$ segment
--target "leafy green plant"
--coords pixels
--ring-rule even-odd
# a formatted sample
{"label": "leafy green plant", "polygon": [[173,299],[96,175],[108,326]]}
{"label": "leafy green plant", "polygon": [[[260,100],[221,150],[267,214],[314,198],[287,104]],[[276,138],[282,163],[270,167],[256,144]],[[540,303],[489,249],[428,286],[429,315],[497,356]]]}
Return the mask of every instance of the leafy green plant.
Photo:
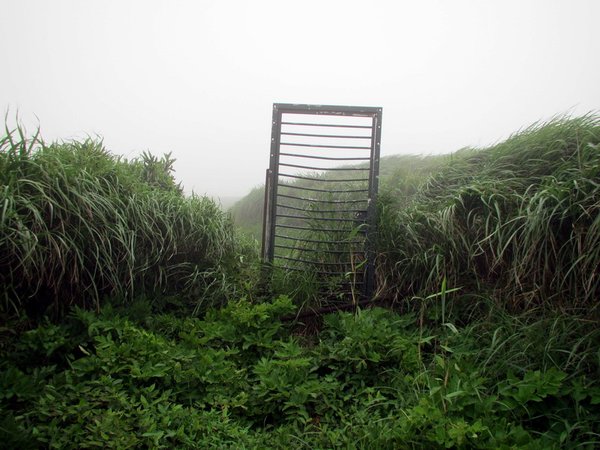
{"label": "leafy green plant", "polygon": [[[204,319],[151,314],[133,320],[110,308],[99,314],[78,308],[63,325],[45,323],[19,336],[14,352],[0,363],[0,437],[22,448],[80,448],[89,446],[147,448],[191,448],[211,446],[257,448],[502,448],[521,447],[546,448],[598,444],[600,418],[596,327],[588,321],[566,316],[540,318],[492,314],[489,320],[454,326],[449,315],[444,325],[426,324],[418,326],[419,317],[378,308],[326,315],[321,334],[310,340],[297,336],[277,319],[295,310],[290,299],[283,297],[255,305],[246,300],[231,301],[225,308],[209,310]],[[573,348],[582,353],[574,360]],[[48,366],[48,357],[59,362]]]}

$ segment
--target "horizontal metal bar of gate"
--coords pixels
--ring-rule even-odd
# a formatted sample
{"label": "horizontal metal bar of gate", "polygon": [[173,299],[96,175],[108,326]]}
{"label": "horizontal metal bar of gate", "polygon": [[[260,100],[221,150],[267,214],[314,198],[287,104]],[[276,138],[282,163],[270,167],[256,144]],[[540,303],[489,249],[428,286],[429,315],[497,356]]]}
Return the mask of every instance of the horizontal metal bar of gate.
{"label": "horizontal metal bar of gate", "polygon": [[310,252],[328,254],[363,254],[358,252],[351,252],[347,250],[328,250],[309,248],[303,248],[288,246],[287,245],[275,244],[274,247],[279,248],[298,251],[301,252]]}
{"label": "horizontal metal bar of gate", "polygon": [[370,146],[351,146],[329,145],[321,145],[313,144],[297,143],[281,142],[280,145],[305,147],[314,148],[324,148],[347,149],[363,149],[370,150]]}
{"label": "horizontal metal bar of gate", "polygon": [[[350,274],[350,272],[335,272],[319,271],[315,271],[315,273],[317,273],[321,275],[334,276],[346,276]],[[275,265],[275,267],[276,267],[287,270],[306,272],[306,268],[298,268],[287,266],[283,266]],[[352,284],[361,285],[365,283],[359,280],[355,280],[357,281],[352,281]]]}
{"label": "horizontal metal bar of gate", "polygon": [[299,154],[295,154],[284,152],[280,152],[280,156],[286,156],[303,158],[310,159],[328,160],[335,161],[368,161],[371,159],[367,157],[327,157]]}
{"label": "horizontal metal bar of gate", "polygon": [[316,137],[333,138],[356,139],[370,139],[373,137],[369,136],[359,136],[353,135],[355,136],[341,135],[326,135],[320,134],[304,133],[282,132],[281,131],[281,135],[299,136],[310,137]]}
{"label": "horizontal metal bar of gate", "polygon": [[349,263],[347,262],[325,262],[312,260],[308,260],[297,258],[287,257],[279,255],[275,255],[275,258],[280,259],[303,263],[307,264],[311,264],[319,266],[319,265],[332,266],[340,266],[349,265]]}
{"label": "horizontal metal bar of gate", "polygon": [[356,179],[357,178],[351,179],[332,179],[316,178],[297,175],[288,174],[284,173],[279,173],[279,177],[285,177],[299,179],[314,181],[321,182],[356,182],[363,181],[361,182],[369,181],[368,177],[367,179],[362,178]]}
{"label": "horizontal metal bar of gate", "polygon": [[330,221],[339,222],[343,222],[360,224],[360,220],[343,218],[321,217],[299,216],[300,215],[277,214],[276,213],[276,217],[295,218],[293,219],[311,220]]}
{"label": "horizontal metal bar of gate", "polygon": [[369,202],[369,199],[359,199],[337,200],[325,200],[310,198],[301,197],[284,194],[277,193],[278,197],[290,198],[291,199],[303,200],[315,203],[341,204],[352,203],[362,203]]}
{"label": "horizontal metal bar of gate", "polygon": [[283,125],[296,125],[300,126],[323,127],[327,127],[346,128],[367,129],[371,129],[371,126],[353,125],[331,124],[308,123],[290,122],[286,122],[284,121],[280,123]]}
{"label": "horizontal metal bar of gate", "polygon": [[326,244],[347,245],[361,245],[365,243],[362,241],[355,241],[333,240],[322,240],[308,239],[304,238],[300,239],[296,237],[288,236],[287,235],[275,234],[275,237],[292,240],[301,242],[320,243]]}
{"label": "horizontal metal bar of gate", "polygon": [[307,169],[311,170],[322,171],[370,171],[370,168],[361,168],[351,167],[331,168],[317,167],[300,165],[285,163],[280,163],[279,166]]}
{"label": "horizontal metal bar of gate", "polygon": [[291,189],[311,191],[317,192],[334,193],[345,193],[364,192],[368,192],[368,189],[341,190],[333,190],[313,188],[302,187],[283,183],[277,183],[277,186],[282,187],[291,188]]}
{"label": "horizontal metal bar of gate", "polygon": [[366,213],[366,210],[362,209],[349,209],[327,210],[320,210],[301,208],[285,204],[277,203],[277,207],[283,208],[300,211],[314,213]]}
{"label": "horizontal metal bar of gate", "polygon": [[[279,224],[274,225],[277,227],[291,229],[303,230],[312,231],[327,232],[348,233],[354,230],[352,229],[340,229],[320,228],[308,227],[304,227],[289,225]],[[365,224],[361,224],[360,226],[367,225]],[[359,232],[362,230],[358,230]]]}

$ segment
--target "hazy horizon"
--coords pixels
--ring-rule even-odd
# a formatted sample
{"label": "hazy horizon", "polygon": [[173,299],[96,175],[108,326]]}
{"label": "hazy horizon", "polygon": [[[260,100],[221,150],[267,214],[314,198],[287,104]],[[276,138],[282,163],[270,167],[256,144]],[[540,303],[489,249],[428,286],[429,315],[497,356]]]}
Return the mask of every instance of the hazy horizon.
{"label": "hazy horizon", "polygon": [[185,1],[92,1],[60,0],[49,2],[40,0],[4,1],[0,25],[0,46],[6,66],[0,73],[0,106],[12,122],[16,112],[31,132],[39,123],[43,137],[48,141],[101,136],[109,151],[130,158],[147,151],[157,155],[172,151],[177,178],[189,192],[221,197],[241,197],[263,182],[268,163],[272,103],[287,103],[371,106],[383,107],[382,155],[448,153],[466,146],[484,146],[501,140],[532,123],[563,114],[579,115],[600,110],[600,40],[596,33],[600,4],[595,0],[410,2],[307,1],[300,4],[269,1],[247,2]]}

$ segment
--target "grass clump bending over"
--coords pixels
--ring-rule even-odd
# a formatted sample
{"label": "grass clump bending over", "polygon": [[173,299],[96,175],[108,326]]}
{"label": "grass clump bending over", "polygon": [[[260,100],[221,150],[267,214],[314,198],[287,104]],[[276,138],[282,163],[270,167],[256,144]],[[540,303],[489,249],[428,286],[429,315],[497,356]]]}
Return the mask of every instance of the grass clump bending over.
{"label": "grass clump bending over", "polygon": [[172,176],[172,160],[168,154],[160,159],[146,153],[141,158],[128,161],[111,155],[100,142],[91,140],[46,144],[37,134],[29,139],[21,127],[14,130],[7,129],[0,141],[0,283],[2,298],[0,310],[6,313],[23,312],[39,315],[49,308],[56,313],[65,310],[72,304],[98,307],[104,297],[117,297],[123,300],[142,295],[154,297],[176,294],[188,301],[197,302],[208,294],[215,296],[217,285],[222,284],[226,268],[236,257],[232,226],[229,219],[212,200],[195,196],[185,197]]}
{"label": "grass clump bending over", "polygon": [[407,203],[399,206],[396,196],[383,192],[379,225],[379,260],[378,269],[380,288],[385,294],[401,299],[438,291],[442,283],[468,291],[489,292],[500,302],[519,309],[530,306],[554,304],[570,308],[595,307],[600,291],[598,272],[600,265],[600,118],[590,115],[573,119],[563,118],[530,127],[487,149],[464,149],[454,154],[446,165],[423,182]]}

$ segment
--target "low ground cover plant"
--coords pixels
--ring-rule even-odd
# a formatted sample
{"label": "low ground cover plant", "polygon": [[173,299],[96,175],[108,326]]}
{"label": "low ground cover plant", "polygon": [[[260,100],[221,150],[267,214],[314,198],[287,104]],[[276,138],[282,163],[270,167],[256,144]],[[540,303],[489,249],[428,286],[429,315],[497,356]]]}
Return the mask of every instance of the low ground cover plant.
{"label": "low ground cover plant", "polygon": [[292,325],[284,325],[278,318],[295,310],[290,298],[284,297],[256,305],[241,299],[220,310],[211,310],[205,318],[177,318],[168,314],[129,317],[107,307],[101,314],[76,309],[62,325],[47,323],[22,334],[0,366],[2,438],[16,448],[149,448],[204,448],[208,446],[240,448],[546,448],[581,445],[590,447],[599,443],[600,404],[599,364],[596,344],[600,332],[587,321],[555,316],[540,320],[525,316],[517,318],[498,313],[498,319],[458,328],[450,322],[419,328],[417,316],[396,314],[380,308],[326,315],[320,335],[309,337],[296,334]]}

